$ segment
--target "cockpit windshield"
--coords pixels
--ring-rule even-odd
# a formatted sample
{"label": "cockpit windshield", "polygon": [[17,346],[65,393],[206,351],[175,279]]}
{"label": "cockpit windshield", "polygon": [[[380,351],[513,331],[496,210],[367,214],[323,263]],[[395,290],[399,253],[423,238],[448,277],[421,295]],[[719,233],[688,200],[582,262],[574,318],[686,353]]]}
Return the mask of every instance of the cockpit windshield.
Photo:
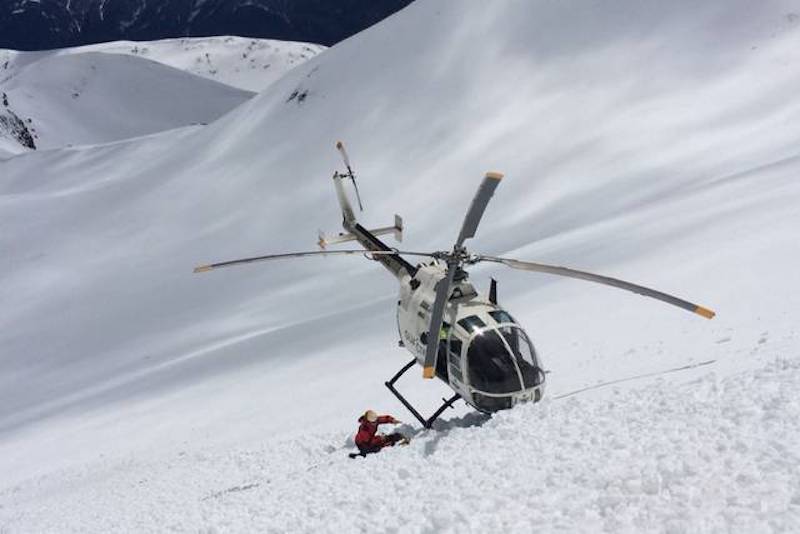
{"label": "cockpit windshield", "polygon": [[517,370],[502,340],[496,330],[487,330],[472,339],[467,353],[470,383],[475,389],[489,393],[510,393],[522,390]]}
{"label": "cockpit windshield", "polygon": [[488,329],[473,337],[468,349],[467,355],[470,385],[477,390],[492,394],[514,393],[538,385],[541,381],[541,372],[538,367],[534,350],[523,330],[518,327],[507,326],[496,329]]}

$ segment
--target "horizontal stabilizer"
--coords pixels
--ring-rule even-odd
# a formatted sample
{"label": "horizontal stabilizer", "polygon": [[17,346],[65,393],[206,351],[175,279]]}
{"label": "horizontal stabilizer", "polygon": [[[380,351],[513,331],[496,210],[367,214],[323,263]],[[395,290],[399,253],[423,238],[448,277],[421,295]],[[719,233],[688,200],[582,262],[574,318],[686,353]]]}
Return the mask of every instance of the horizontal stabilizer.
{"label": "horizontal stabilizer", "polygon": [[[402,242],[403,228],[403,221],[401,216],[395,215],[394,225],[380,228],[368,231],[375,236],[379,236],[393,234],[396,241]],[[351,233],[338,233],[337,235],[328,237],[322,230],[319,234],[318,246],[324,250],[327,246],[357,240],[357,237]]]}

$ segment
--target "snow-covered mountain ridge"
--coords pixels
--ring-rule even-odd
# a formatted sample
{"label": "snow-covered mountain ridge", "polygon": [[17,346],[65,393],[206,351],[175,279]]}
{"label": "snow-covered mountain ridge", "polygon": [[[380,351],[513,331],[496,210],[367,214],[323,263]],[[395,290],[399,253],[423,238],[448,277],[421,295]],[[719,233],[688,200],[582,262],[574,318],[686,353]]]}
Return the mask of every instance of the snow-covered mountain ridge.
{"label": "snow-covered mountain ridge", "polygon": [[[626,2],[609,11],[605,2],[472,4],[420,0],[395,16],[312,59],[210,126],[106,146],[23,155],[0,164],[0,298],[14,305],[0,308],[0,467],[4,474],[0,523],[14,529],[94,531],[120,530],[275,530],[354,529],[430,531],[486,530],[727,531],[744,524],[754,530],[793,531],[798,523],[796,399],[800,281],[796,272],[800,196],[799,30],[792,1]],[[701,302],[719,312],[712,322],[630,295],[573,281],[485,269],[470,272],[478,288],[497,276],[500,302],[527,328],[549,368],[549,404],[520,407],[474,429],[457,426],[476,417],[460,406],[433,432],[418,435],[410,446],[353,463],[341,447],[366,407],[408,418],[382,385],[410,356],[396,345],[394,283],[372,264],[348,258],[266,265],[192,276],[192,266],[211,261],[314,247],[318,228],[334,231],[340,219],[329,177],[340,165],[332,145],[344,138],[361,182],[365,226],[383,226],[399,211],[406,221],[405,248],[426,250],[450,246],[483,171],[496,168],[505,174],[470,250],[573,266],[639,282]],[[407,376],[400,388],[426,412],[448,391],[442,385]],[[594,387],[621,380],[614,389]]]}
{"label": "snow-covered mountain ridge", "polygon": [[0,84],[17,75],[20,70],[44,57],[70,55],[97,52],[135,56],[144,58],[248,91],[261,91],[291,69],[324,50],[324,46],[314,44],[260,39],[252,39],[230,36],[219,37],[170,39],[146,42],[119,41],[55,50],[43,53],[20,52],[11,50],[0,50]]}

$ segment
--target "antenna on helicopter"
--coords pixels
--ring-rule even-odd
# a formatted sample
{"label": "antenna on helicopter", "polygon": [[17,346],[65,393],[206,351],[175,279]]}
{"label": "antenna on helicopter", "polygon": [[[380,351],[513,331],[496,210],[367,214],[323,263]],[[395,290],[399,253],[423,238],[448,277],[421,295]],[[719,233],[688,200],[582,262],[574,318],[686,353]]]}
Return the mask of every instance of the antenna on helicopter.
{"label": "antenna on helicopter", "polygon": [[341,174],[341,176],[349,177],[353,183],[356,194],[359,207],[363,213],[363,207],[358,187],[355,179],[355,175],[351,167],[350,163],[349,158],[344,145],[342,141],[337,141],[336,146],[340,153],[342,157],[344,163],[347,169],[347,174]]}

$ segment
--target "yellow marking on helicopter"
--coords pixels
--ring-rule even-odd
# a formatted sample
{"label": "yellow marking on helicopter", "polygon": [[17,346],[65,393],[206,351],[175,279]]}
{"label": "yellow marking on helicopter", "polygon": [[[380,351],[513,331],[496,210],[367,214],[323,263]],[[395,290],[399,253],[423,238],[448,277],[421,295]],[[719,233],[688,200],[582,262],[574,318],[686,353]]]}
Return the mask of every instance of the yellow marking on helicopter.
{"label": "yellow marking on helicopter", "polygon": [[435,368],[433,367],[425,367],[423,373],[423,377],[429,379],[434,377],[435,373]]}
{"label": "yellow marking on helicopter", "polygon": [[500,181],[504,176],[504,174],[499,172],[491,171],[486,173],[486,177],[492,179]]}
{"label": "yellow marking on helicopter", "polygon": [[705,308],[701,306],[697,306],[697,307],[694,311],[695,313],[704,317],[708,319],[712,319],[716,314],[715,312],[709,309]]}
{"label": "yellow marking on helicopter", "polygon": [[213,270],[213,267],[210,265],[202,265],[204,266],[199,266],[194,269],[193,272],[196,273],[207,272]]}

